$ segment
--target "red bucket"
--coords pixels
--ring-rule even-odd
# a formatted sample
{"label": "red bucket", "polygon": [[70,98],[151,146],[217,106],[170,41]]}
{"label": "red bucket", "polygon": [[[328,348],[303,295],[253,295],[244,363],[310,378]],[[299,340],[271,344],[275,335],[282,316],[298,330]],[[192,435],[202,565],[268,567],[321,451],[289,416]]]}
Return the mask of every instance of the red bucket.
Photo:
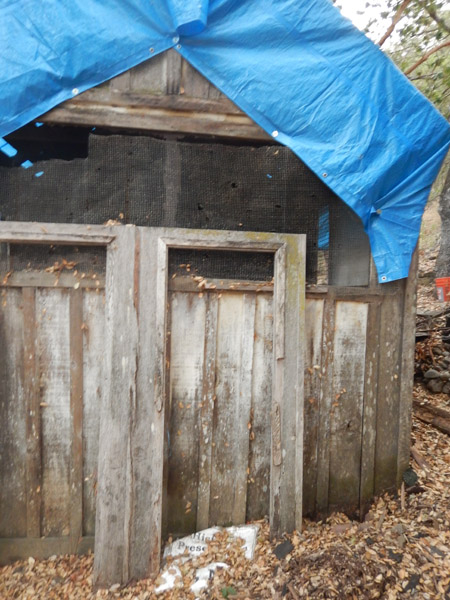
{"label": "red bucket", "polygon": [[450,277],[445,277],[443,278],[436,278],[435,282],[436,286],[437,296],[439,301],[443,302],[450,301]]}

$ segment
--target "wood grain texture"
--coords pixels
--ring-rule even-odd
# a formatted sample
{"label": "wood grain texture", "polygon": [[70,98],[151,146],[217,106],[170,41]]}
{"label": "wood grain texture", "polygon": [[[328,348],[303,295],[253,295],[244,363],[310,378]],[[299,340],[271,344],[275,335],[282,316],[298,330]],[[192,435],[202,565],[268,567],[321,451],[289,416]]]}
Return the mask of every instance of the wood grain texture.
{"label": "wood grain texture", "polygon": [[416,248],[412,260],[408,278],[404,283],[404,300],[402,334],[402,340],[399,409],[399,421],[397,471],[397,487],[400,487],[404,471],[408,468],[410,455],[412,416],[412,396],[414,381],[415,328],[417,295],[418,261],[418,248]]}
{"label": "wood grain texture", "polygon": [[316,506],[316,500],[318,449],[318,435],[320,416],[320,402],[322,350],[324,299],[306,299],[305,322],[305,335],[306,339],[305,356],[304,412],[304,462],[303,485],[303,509],[305,514],[314,515]]}
{"label": "wood grain texture", "polygon": [[354,512],[359,509],[359,498],[361,459],[363,403],[368,304],[349,302],[337,302],[335,321],[336,331],[334,339],[333,389],[330,421],[330,464],[329,507],[339,509],[343,507]]}
{"label": "wood grain texture", "polygon": [[256,294],[256,305],[254,339],[252,377],[252,400],[250,424],[251,428],[248,466],[247,507],[246,520],[258,519],[269,514],[270,498],[270,462],[271,428],[270,416],[272,396],[273,340],[273,298],[271,293],[261,293]]}
{"label": "wood grain texture", "polygon": [[198,487],[197,516],[197,530],[206,529],[210,524],[210,514],[212,463],[213,423],[213,415],[215,399],[216,367],[217,333],[218,305],[218,293],[207,293],[206,300],[203,373],[202,390],[202,397],[199,428],[199,464]]}
{"label": "wood grain texture", "polygon": [[36,312],[38,360],[42,433],[41,535],[49,536],[68,535],[70,530],[70,486],[71,440],[72,433],[70,407],[70,321],[69,294],[64,290],[37,289],[36,294]]}
{"label": "wood grain texture", "polygon": [[37,223],[17,222],[0,222],[0,242],[12,243],[43,244],[93,245],[105,245],[109,243],[114,239],[117,229],[105,226],[46,223]]}
{"label": "wood grain texture", "polygon": [[94,581],[99,585],[128,581],[132,575],[130,568],[130,525],[131,497],[133,490],[133,474],[131,452],[131,414],[136,404],[136,383],[138,336],[137,316],[134,303],[134,272],[136,231],[135,227],[124,227],[117,230],[118,235],[113,245],[108,248],[107,259],[106,289],[105,392],[102,398],[99,447],[97,508],[96,513],[96,536],[94,570]]}
{"label": "wood grain texture", "polygon": [[379,355],[378,351],[379,341],[377,334],[380,328],[380,302],[374,302],[369,305],[367,321],[366,346],[365,353],[366,353],[364,385],[361,461],[360,490],[360,518],[364,516],[373,497],[374,491],[375,461],[375,451],[377,428],[378,371]]}
{"label": "wood grain texture", "polygon": [[213,426],[213,441],[210,514],[210,522],[220,525],[239,524],[245,522],[247,489],[247,473],[249,442],[248,424],[250,420],[251,398],[251,377],[253,358],[253,342],[255,311],[255,299],[254,295],[229,292],[219,299],[217,334],[215,400]]}
{"label": "wood grain texture", "polygon": [[322,354],[320,400],[319,417],[318,440],[317,477],[316,500],[316,510],[318,515],[322,515],[327,514],[328,510],[330,450],[330,414],[332,406],[333,382],[334,347],[335,321],[335,299],[332,290],[324,302],[323,321]]}
{"label": "wood grain texture", "polygon": [[168,500],[167,504],[168,524],[168,531],[177,535],[190,533],[196,531],[198,490],[199,464],[200,460],[198,442],[200,433],[199,428],[201,406],[203,399],[203,390],[206,305],[204,296],[197,293],[173,293],[170,298],[171,323],[170,376],[169,440],[168,481]]}
{"label": "wood grain texture", "polygon": [[70,333],[70,406],[71,428],[70,491],[70,523],[71,551],[75,553],[82,535],[83,511],[83,392],[83,292],[81,288],[70,292]]}
{"label": "wood grain texture", "polygon": [[159,570],[162,532],[163,475],[167,394],[165,387],[166,349],[167,285],[167,248],[160,245],[157,230],[139,228],[139,273],[139,368],[137,374],[137,403],[132,422],[133,436],[132,448],[134,488],[133,519],[130,540],[131,547],[130,562],[132,569],[130,575],[134,577],[155,576]]}
{"label": "wood grain texture", "polygon": [[[35,498],[35,489],[32,498],[29,494],[27,476],[28,458],[31,464],[34,458],[27,451],[27,424],[34,421],[28,410],[27,402],[28,398],[24,382],[24,363],[23,340],[24,326],[22,294],[20,290],[9,290],[0,296],[0,417],[1,421],[0,436],[0,537],[19,537],[27,535],[29,520],[27,513],[33,511],[28,508]],[[36,524],[35,520],[29,527],[32,530]]]}
{"label": "wood grain texture", "polygon": [[100,421],[100,414],[104,382],[104,375],[103,358],[105,350],[105,294],[101,293],[83,292],[83,321],[82,325],[83,343],[83,479],[83,536],[93,536],[95,529],[95,512]]}
{"label": "wood grain texture", "polygon": [[392,491],[396,489],[398,462],[397,458],[398,450],[400,393],[401,355],[403,312],[403,304],[402,281],[383,284],[392,288],[397,292],[395,296],[386,296],[381,306],[381,314],[378,350],[379,356],[377,415],[377,425],[374,492],[376,494],[388,490]]}
{"label": "wood grain texture", "polygon": [[22,289],[23,313],[23,372],[24,400],[26,408],[26,442],[27,452],[26,467],[27,489],[27,535],[31,537],[39,537],[41,533],[41,525],[40,521],[41,513],[42,459],[42,432],[41,419],[38,354],[37,339],[36,293],[34,289]]}

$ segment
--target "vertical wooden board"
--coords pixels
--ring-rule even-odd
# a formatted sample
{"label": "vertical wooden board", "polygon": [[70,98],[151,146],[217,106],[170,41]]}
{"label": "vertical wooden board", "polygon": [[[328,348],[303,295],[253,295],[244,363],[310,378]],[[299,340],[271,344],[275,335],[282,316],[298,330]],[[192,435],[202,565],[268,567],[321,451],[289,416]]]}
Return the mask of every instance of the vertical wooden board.
{"label": "vertical wooden board", "polygon": [[142,553],[137,543],[133,547],[132,531],[134,508],[135,482],[133,452],[131,435],[135,426],[134,416],[137,409],[137,383],[138,339],[136,277],[137,252],[136,227],[126,226],[115,229],[115,239],[108,248],[107,257],[105,317],[105,344],[104,359],[105,387],[100,412],[99,456],[98,469],[98,490],[96,506],[94,577],[95,585],[110,585],[117,582],[124,583],[138,574],[134,570],[136,565],[131,557],[133,550]]}
{"label": "vertical wooden board", "polygon": [[45,536],[69,535],[70,473],[71,449],[70,374],[69,296],[67,290],[54,290],[49,288],[36,290],[36,301],[37,333],[39,376],[41,395],[42,440],[42,483],[41,534]]}
{"label": "vertical wooden board", "polygon": [[360,517],[364,516],[373,497],[374,489],[376,432],[378,376],[378,357],[380,317],[380,302],[372,302],[369,306],[367,329],[366,354],[363,411],[363,428],[362,441],[361,464],[360,507]]}
{"label": "vertical wooden board", "polygon": [[130,81],[129,79],[130,92],[135,94],[144,93],[158,96],[166,94],[167,80],[167,60],[166,53],[162,53],[144,62],[130,70]]}
{"label": "vertical wooden board", "polygon": [[368,305],[361,302],[348,302],[338,301],[336,305],[336,331],[334,341],[333,393],[331,411],[330,464],[330,480],[329,499],[330,509],[342,507],[355,512],[359,509],[359,501],[362,435],[362,421]]}
{"label": "vertical wooden board", "polygon": [[319,418],[317,450],[317,476],[316,499],[316,510],[319,515],[327,514],[328,510],[329,483],[330,473],[330,413],[332,406],[334,351],[335,319],[336,306],[333,293],[329,292],[328,296],[324,302],[323,315],[322,355]]}
{"label": "vertical wooden board", "polygon": [[183,60],[181,56],[175,49],[171,48],[165,52],[166,62],[166,93],[169,95],[176,95],[180,93],[181,76],[182,62]]}
{"label": "vertical wooden board", "polygon": [[270,414],[271,410],[272,388],[273,327],[273,294],[259,293],[256,296],[256,305],[253,356],[252,381],[251,432],[250,437],[249,470],[247,494],[247,507],[246,520],[259,519],[269,514],[270,490],[270,459],[271,425]]}
{"label": "vertical wooden board", "polygon": [[135,305],[138,314],[139,332],[139,344],[138,348],[139,366],[136,375],[136,403],[133,408],[131,429],[132,433],[131,448],[133,488],[132,518],[129,539],[130,547],[129,563],[130,567],[130,577],[156,576],[160,567],[161,534],[162,530],[163,482],[165,423],[165,362],[166,332],[164,326],[167,309],[166,291],[167,287],[167,249],[160,247],[157,229],[138,228],[134,275]]}
{"label": "vertical wooden board", "polygon": [[247,475],[249,444],[249,435],[248,424],[250,419],[252,364],[255,310],[255,294],[222,293],[219,304],[217,336],[216,379],[214,421],[210,517],[210,524],[226,525],[231,523],[238,524],[245,522],[247,491]]}
{"label": "vertical wooden board", "polygon": [[83,294],[83,436],[83,534],[93,536],[95,529],[95,510],[97,479],[97,471],[99,440],[101,398],[104,385],[103,357],[105,346],[105,298],[103,290],[98,293],[88,290]]}
{"label": "vertical wooden board", "polygon": [[205,298],[203,294],[178,292],[170,294],[171,328],[170,370],[169,448],[168,475],[168,531],[176,535],[196,532],[197,508],[197,497],[199,470],[199,425],[203,386],[203,368],[205,341]]}
{"label": "vertical wooden board", "polygon": [[209,524],[210,503],[211,499],[210,489],[211,485],[213,417],[215,394],[216,370],[217,324],[218,310],[218,293],[207,293],[206,298],[205,331],[202,396],[199,428],[199,477],[197,511],[197,531],[207,528]]}
{"label": "vertical wooden board", "polygon": [[316,506],[317,469],[318,455],[318,440],[319,418],[322,361],[322,344],[324,299],[307,299],[305,314],[305,334],[306,338],[305,361],[304,408],[304,460],[303,483],[303,509],[305,514],[314,515]]}
{"label": "vertical wooden board", "polygon": [[418,266],[418,248],[416,248],[411,264],[408,280],[405,282],[402,333],[401,370],[400,398],[399,403],[399,425],[398,448],[397,481],[397,487],[400,487],[403,474],[409,464],[411,440],[412,410],[412,396],[414,381],[415,330]]}
{"label": "vertical wooden board", "polygon": [[198,98],[208,98],[209,90],[212,84],[191,65],[185,60],[183,60],[181,72],[181,86],[186,96]]}
{"label": "vertical wooden board", "polygon": [[36,538],[41,535],[41,495],[42,473],[42,436],[39,375],[39,363],[37,343],[36,288],[26,287],[22,289],[23,317],[23,385],[26,410],[27,466],[26,470],[27,486],[27,537]]}
{"label": "vertical wooden board", "polygon": [[82,451],[83,411],[83,289],[73,289],[69,291],[70,301],[70,397],[71,431],[70,488],[70,551],[75,553],[82,536],[83,508],[83,455]]}
{"label": "vertical wooden board", "polygon": [[7,289],[0,297],[0,473],[0,537],[22,537],[27,535],[27,506],[26,477],[27,455],[26,424],[26,404],[23,387],[23,307],[21,289]]}
{"label": "vertical wooden board", "polygon": [[385,295],[382,303],[378,350],[379,356],[377,414],[376,450],[375,461],[375,479],[374,490],[375,494],[389,490],[395,490],[397,481],[398,438],[399,432],[401,345],[402,339],[403,307],[403,295],[400,290],[403,282],[394,282],[385,284],[387,293],[391,289],[396,290],[395,294]]}

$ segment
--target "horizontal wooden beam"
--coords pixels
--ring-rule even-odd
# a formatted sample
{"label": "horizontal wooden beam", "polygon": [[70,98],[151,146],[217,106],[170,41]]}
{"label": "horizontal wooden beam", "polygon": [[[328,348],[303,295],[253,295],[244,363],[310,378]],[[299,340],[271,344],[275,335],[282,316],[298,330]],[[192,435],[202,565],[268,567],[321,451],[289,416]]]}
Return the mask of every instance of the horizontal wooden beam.
{"label": "horizontal wooden beam", "polygon": [[115,239],[115,235],[112,227],[106,226],[51,223],[35,223],[12,221],[0,222],[0,243],[52,244],[63,245],[94,246],[105,246]]}
{"label": "horizontal wooden beam", "polygon": [[57,124],[66,124],[143,131],[190,134],[261,141],[273,140],[268,134],[246,115],[229,102],[170,96],[158,97],[130,97],[125,94],[113,94],[103,97],[96,92],[87,97],[81,96],[75,100],[67,101],[39,118],[43,122]]}
{"label": "horizontal wooden beam", "polygon": [[45,272],[35,270],[33,271],[25,271],[11,272],[6,274],[0,272],[0,287],[39,287],[60,288],[103,289],[105,286],[105,275],[100,275],[94,278],[89,276],[81,278],[79,272],[76,276],[73,272],[65,272],[61,273],[55,272]]}
{"label": "horizontal wooden beam", "polygon": [[[0,565],[4,565],[19,560],[27,558],[31,556],[37,559],[44,559],[54,555],[63,555],[71,552],[71,539],[68,535],[64,537],[53,537],[46,538],[42,537],[34,538],[0,538]],[[76,549],[76,554],[86,554],[94,549],[94,537],[89,536],[81,538]]]}

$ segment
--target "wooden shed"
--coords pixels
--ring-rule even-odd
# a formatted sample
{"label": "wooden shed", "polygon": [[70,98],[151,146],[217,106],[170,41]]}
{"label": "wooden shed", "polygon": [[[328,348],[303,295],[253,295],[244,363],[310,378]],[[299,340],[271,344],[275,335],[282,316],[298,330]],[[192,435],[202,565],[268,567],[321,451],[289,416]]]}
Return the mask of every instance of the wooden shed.
{"label": "wooden shed", "polygon": [[[274,532],[301,527],[301,514],[317,518],[338,509],[362,518],[373,495],[396,490],[409,461],[413,366],[416,261],[408,279],[378,285],[366,233],[358,217],[287,148],[280,146],[177,54],[173,49],[57,107],[40,119],[42,126],[28,125],[7,138],[20,152],[15,159],[2,158],[0,169],[0,354],[0,448],[0,560],[83,551],[93,547],[97,507],[100,571],[105,582],[118,576],[124,581],[156,569],[161,541],[169,532],[179,535],[214,524],[240,523],[270,515]],[[19,166],[25,158],[34,163],[28,170]]]}

